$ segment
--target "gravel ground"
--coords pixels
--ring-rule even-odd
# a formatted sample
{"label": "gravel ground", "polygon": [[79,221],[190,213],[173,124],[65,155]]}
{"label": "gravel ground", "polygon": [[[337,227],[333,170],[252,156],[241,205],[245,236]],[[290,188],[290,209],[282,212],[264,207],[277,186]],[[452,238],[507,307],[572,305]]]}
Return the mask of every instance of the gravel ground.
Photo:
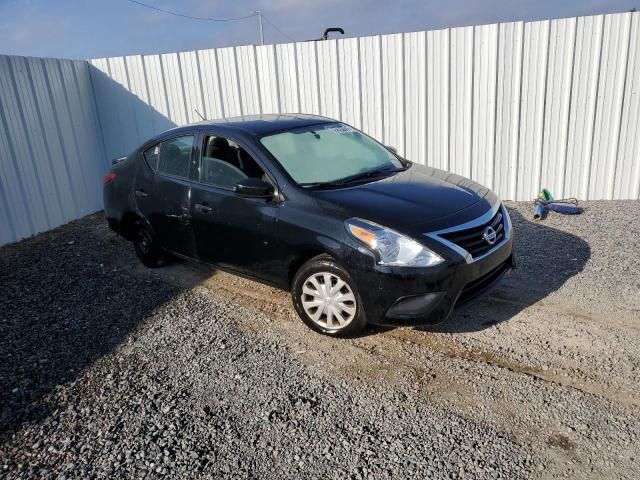
{"label": "gravel ground", "polygon": [[309,331],[295,316],[287,293],[194,264],[178,263],[156,270],[145,269],[136,260],[131,245],[109,231],[99,213],[0,250],[0,478],[250,477],[261,478],[640,478],[640,430],[640,202],[588,202],[585,214],[575,217],[552,215],[543,223],[530,223],[531,204],[508,204],[515,226],[518,269],[485,300],[459,310],[444,324],[428,329],[371,329],[358,339],[329,339]]}

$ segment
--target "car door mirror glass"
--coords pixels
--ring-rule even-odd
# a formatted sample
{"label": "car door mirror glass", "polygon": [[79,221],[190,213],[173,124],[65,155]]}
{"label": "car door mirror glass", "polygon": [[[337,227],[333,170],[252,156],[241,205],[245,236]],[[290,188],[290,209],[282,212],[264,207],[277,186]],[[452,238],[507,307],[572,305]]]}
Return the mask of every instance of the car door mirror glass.
{"label": "car door mirror glass", "polygon": [[249,197],[264,198],[271,198],[274,194],[274,186],[270,183],[258,178],[247,178],[238,181],[233,186],[233,191],[238,194]]}

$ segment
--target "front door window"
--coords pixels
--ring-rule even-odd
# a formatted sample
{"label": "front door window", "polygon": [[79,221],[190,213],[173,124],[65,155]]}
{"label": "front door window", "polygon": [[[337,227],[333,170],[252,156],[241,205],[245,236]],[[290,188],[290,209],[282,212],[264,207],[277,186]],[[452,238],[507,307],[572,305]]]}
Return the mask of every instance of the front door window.
{"label": "front door window", "polygon": [[246,150],[233,141],[221,136],[208,136],[204,138],[202,162],[200,174],[200,182],[209,185],[220,187],[227,189],[231,189],[236,182],[248,178],[264,178],[264,172]]}

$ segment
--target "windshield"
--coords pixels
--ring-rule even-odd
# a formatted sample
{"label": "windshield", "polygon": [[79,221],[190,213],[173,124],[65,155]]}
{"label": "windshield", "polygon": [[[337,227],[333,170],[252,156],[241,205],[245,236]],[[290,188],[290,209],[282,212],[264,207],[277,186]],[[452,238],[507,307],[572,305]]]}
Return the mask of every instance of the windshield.
{"label": "windshield", "polygon": [[264,146],[276,159],[298,185],[307,186],[337,182],[346,178],[381,170],[394,170],[405,167],[400,160],[387,149],[361,132],[341,123],[330,123],[304,127],[272,135],[262,137],[261,142]]}

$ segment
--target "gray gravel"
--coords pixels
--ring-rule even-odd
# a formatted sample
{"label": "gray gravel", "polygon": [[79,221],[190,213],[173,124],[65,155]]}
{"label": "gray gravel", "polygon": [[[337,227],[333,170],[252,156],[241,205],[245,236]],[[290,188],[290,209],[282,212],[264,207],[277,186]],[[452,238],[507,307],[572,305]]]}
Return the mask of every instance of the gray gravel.
{"label": "gray gravel", "polygon": [[591,202],[581,217],[551,216],[542,224],[529,223],[530,204],[509,204],[517,235],[518,270],[486,300],[460,310],[447,323],[431,329],[370,330],[358,339],[334,340],[312,333],[296,318],[286,293],[186,262],[151,271],[138,264],[130,245],[109,231],[98,214],[0,250],[0,478],[156,477],[191,478],[235,477],[274,478],[639,478],[640,402],[640,259],[639,202]]}

